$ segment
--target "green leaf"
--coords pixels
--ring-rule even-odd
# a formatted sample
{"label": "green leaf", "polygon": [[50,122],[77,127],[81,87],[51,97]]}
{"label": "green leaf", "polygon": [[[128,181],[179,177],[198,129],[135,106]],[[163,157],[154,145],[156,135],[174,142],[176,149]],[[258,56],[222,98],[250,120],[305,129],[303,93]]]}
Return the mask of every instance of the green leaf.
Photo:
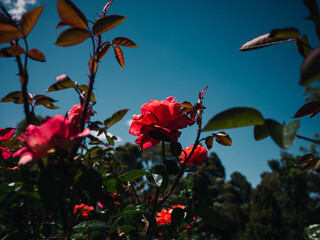
{"label": "green leaf", "polygon": [[82,12],[78,9],[76,5],[74,4],[69,0],[58,0],[57,4],[57,8],[59,16],[63,23],[75,28],[86,28],[87,26],[87,22],[86,18]]}
{"label": "green leaf", "polygon": [[16,40],[22,37],[22,34],[20,30],[18,31],[0,31],[0,44],[12,42],[14,40]]}
{"label": "green leaf", "polygon": [[118,231],[122,233],[122,232],[127,233],[129,233],[131,231],[135,231],[136,229],[134,226],[130,225],[121,225],[123,226],[119,226],[117,229]]}
{"label": "green leaf", "polygon": [[241,127],[255,125],[262,125],[264,121],[264,120],[260,112],[255,109],[247,107],[235,107],[222,112],[216,115],[212,118],[209,121],[206,125],[202,130],[203,131],[210,131],[224,129]]}
{"label": "green leaf", "polygon": [[56,106],[52,103],[57,101],[53,99],[44,95],[36,95],[32,98],[35,100],[35,106],[39,105],[43,105],[45,107],[49,109],[55,109],[60,108]]}
{"label": "green leaf", "polygon": [[171,175],[177,175],[179,172],[179,167],[177,162],[173,160],[165,160],[164,162],[166,169],[167,173]]}
{"label": "green leaf", "polygon": [[62,47],[64,47],[73,46],[81,43],[87,39],[91,36],[91,34],[88,30],[79,28],[69,28],[60,33],[55,43],[55,45]]}
{"label": "green leaf", "polygon": [[306,86],[310,84],[315,81],[320,79],[320,47],[317,47],[312,51],[304,61],[301,67],[300,74],[300,85]]}
{"label": "green leaf", "polygon": [[[77,86],[77,87],[82,93],[83,94],[86,96],[88,90],[88,86],[83,84],[84,85]],[[92,103],[96,103],[95,96],[93,92],[91,92],[91,95],[90,100]]]}
{"label": "green leaf", "polygon": [[300,126],[300,121],[296,120],[287,125],[282,125],[274,120],[268,119],[265,122],[271,137],[277,145],[284,149],[286,149],[290,147],[294,140],[296,136],[297,131]]}
{"label": "green leaf", "polygon": [[310,50],[312,49],[309,43],[308,39],[306,35],[304,35],[299,39],[297,39],[295,43],[296,43],[296,48],[297,46],[298,51],[303,58],[305,58],[310,54]]}
{"label": "green leaf", "polygon": [[294,28],[286,28],[282,29],[273,29],[271,32],[258,37],[248,42],[241,46],[240,51],[247,51],[255,49],[261,48],[272,45],[288,41],[292,41],[298,39],[300,35],[300,33],[298,29]]}
{"label": "green leaf", "polygon": [[170,147],[171,155],[174,156],[178,156],[180,155],[182,151],[182,147],[180,143],[175,141],[173,141],[170,143]]}
{"label": "green leaf", "polygon": [[122,16],[116,15],[109,15],[98,19],[94,24],[92,28],[92,29],[94,35],[99,35],[115,27],[125,20],[126,18]]}
{"label": "green leaf", "polygon": [[123,109],[114,113],[113,114],[112,116],[104,121],[104,124],[107,129],[109,128],[116,123],[122,119],[126,114],[129,110],[130,109]]}
{"label": "green leaf", "polygon": [[127,38],[123,37],[116,37],[118,38],[113,39],[112,44],[120,45],[123,46],[127,47],[136,48],[138,47],[133,41]]}
{"label": "green leaf", "polygon": [[163,182],[163,176],[161,174],[153,173],[147,173],[147,176],[146,177],[150,184],[158,188],[160,188]]}
{"label": "green leaf", "polygon": [[32,59],[36,61],[45,62],[46,62],[46,59],[44,55],[40,50],[36,49],[31,49],[30,51],[29,49],[28,56]]}
{"label": "green leaf", "polygon": [[133,181],[142,177],[146,175],[147,173],[146,171],[140,170],[133,170],[128,172],[127,172],[119,176],[118,179],[121,181]]}
{"label": "green leaf", "polygon": [[20,22],[21,28],[21,30],[24,36],[27,36],[30,32],[38,20],[44,8],[44,6],[40,6],[42,7],[37,7],[25,13],[22,17]]}
{"label": "green leaf", "polygon": [[76,86],[76,82],[72,81],[66,74],[65,74],[58,76],[56,79],[56,83],[50,86],[46,91],[48,92],[61,90],[69,88],[72,88]]}
{"label": "green leaf", "polygon": [[304,233],[303,234],[305,239],[308,240],[316,240],[320,239],[320,225],[318,224],[314,224],[309,226],[304,229]]}
{"label": "green leaf", "polygon": [[181,208],[177,207],[173,209],[171,213],[171,223],[174,225],[179,226],[183,220],[184,219],[185,211]]}
{"label": "green leaf", "polygon": [[20,55],[24,53],[25,51],[22,47],[17,45],[12,45],[14,46],[11,46],[0,49],[0,57],[15,57]]}
{"label": "green leaf", "polygon": [[256,141],[262,140],[263,139],[269,136],[269,131],[266,125],[264,124],[262,125],[255,125],[254,128],[254,137]]}
{"label": "green leaf", "polygon": [[[12,92],[8,94],[4,97],[2,98],[0,102],[12,102],[18,104],[22,104],[23,102],[23,96],[21,91],[16,91]],[[32,103],[32,100],[30,96],[30,94],[28,94],[28,102],[31,106]]]}

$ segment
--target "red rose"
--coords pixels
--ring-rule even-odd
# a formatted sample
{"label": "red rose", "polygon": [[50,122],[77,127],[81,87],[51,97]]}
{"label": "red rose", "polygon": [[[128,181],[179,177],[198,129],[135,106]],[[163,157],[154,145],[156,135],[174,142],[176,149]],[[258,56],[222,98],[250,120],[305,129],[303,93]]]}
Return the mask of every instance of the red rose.
{"label": "red rose", "polygon": [[[70,111],[69,109],[68,116],[69,120],[74,124],[78,126],[80,125],[81,116],[82,112],[82,105],[80,104],[76,105],[73,105],[71,109]],[[89,108],[87,112],[86,118],[85,122],[87,122],[91,115],[91,109]]]}
{"label": "red rose", "polygon": [[[8,128],[0,128],[0,142],[3,141],[10,141],[12,137],[15,133],[15,128],[10,127]],[[0,160],[4,160],[10,158],[12,154],[8,148],[4,146],[5,147],[0,146]]]}
{"label": "red rose", "polygon": [[174,208],[178,208],[185,209],[185,206],[181,205],[175,205],[177,206],[172,206],[174,207],[167,209],[169,210],[162,209],[161,212],[158,212],[157,215],[156,219],[157,223],[157,225],[159,225],[167,223],[171,223],[171,214]]}
{"label": "red rose", "polygon": [[94,207],[86,205],[82,203],[80,205],[76,205],[74,208],[74,209],[73,213],[75,214],[79,212],[82,212],[82,218],[87,221],[89,221],[89,217],[88,215],[90,211],[94,210]]}
{"label": "red rose", "polygon": [[[206,148],[199,145],[197,145],[197,147],[189,160],[187,164],[189,166],[192,164],[196,165],[200,165],[208,158],[207,155],[208,152]],[[193,145],[192,145],[183,149],[183,150],[179,158],[182,160],[179,162],[183,163],[187,159],[191,152],[193,148]]]}
{"label": "red rose", "polygon": [[194,124],[194,120],[190,119],[186,114],[180,114],[180,109],[179,102],[174,100],[174,97],[169,97],[165,100],[161,101],[156,100],[152,100],[141,107],[141,115],[133,115],[133,121],[130,128],[129,133],[138,137],[135,142],[141,146],[141,150],[154,146],[160,142],[161,139],[168,142],[175,141],[180,137],[181,133],[178,129],[182,129]]}
{"label": "red rose", "polygon": [[27,146],[19,149],[13,156],[16,157],[20,157],[19,165],[34,161],[38,158],[46,156],[50,153],[54,151],[56,147],[67,149],[71,147],[84,136],[88,135],[91,132],[88,128],[81,132],[79,128],[75,125],[69,119],[62,115],[56,115],[44,122],[41,126],[29,125],[26,130],[25,134],[23,134],[18,138]]}

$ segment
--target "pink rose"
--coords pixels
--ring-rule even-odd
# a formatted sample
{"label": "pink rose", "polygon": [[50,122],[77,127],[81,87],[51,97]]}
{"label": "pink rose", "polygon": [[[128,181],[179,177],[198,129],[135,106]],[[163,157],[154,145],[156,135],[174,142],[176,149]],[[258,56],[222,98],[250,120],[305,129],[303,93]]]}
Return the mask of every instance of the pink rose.
{"label": "pink rose", "polygon": [[131,125],[129,133],[138,137],[135,142],[141,146],[141,150],[154,146],[160,142],[161,139],[168,142],[175,141],[180,137],[181,133],[178,129],[182,129],[194,124],[194,120],[190,119],[186,114],[180,114],[180,109],[179,102],[174,100],[174,97],[169,97],[165,100],[161,101],[156,100],[152,100],[141,107],[141,115],[133,115],[132,119],[134,120]]}
{"label": "pink rose", "polygon": [[[207,155],[208,152],[206,148],[199,145],[197,145],[197,147],[189,160],[187,164],[189,166],[192,164],[196,165],[200,165],[208,158]],[[185,148],[184,148],[179,158],[181,159],[180,163],[185,163],[183,162],[187,159],[191,152],[193,148],[193,145],[190,146]]]}
{"label": "pink rose", "polygon": [[[10,127],[8,128],[0,128],[0,142],[3,141],[10,141],[15,133],[15,128]],[[4,160],[10,158],[12,154],[8,148],[4,146],[0,146],[0,160]]]}
{"label": "pink rose", "polygon": [[[80,125],[81,116],[82,112],[82,105],[80,103],[77,105],[73,105],[71,109],[70,111],[69,109],[68,116],[69,120],[74,124],[78,126]],[[84,122],[87,122],[91,115],[91,109],[89,108],[87,112],[86,121]]]}
{"label": "pink rose", "polygon": [[79,128],[70,121],[69,119],[62,115],[55,115],[55,116],[45,121],[41,126],[29,125],[26,130],[25,134],[23,134],[18,138],[27,146],[19,149],[13,156],[16,157],[20,157],[19,165],[34,161],[38,158],[46,156],[50,153],[54,152],[57,147],[63,149],[67,149],[72,147],[79,141],[81,137],[87,136],[90,132],[88,128],[81,132]]}

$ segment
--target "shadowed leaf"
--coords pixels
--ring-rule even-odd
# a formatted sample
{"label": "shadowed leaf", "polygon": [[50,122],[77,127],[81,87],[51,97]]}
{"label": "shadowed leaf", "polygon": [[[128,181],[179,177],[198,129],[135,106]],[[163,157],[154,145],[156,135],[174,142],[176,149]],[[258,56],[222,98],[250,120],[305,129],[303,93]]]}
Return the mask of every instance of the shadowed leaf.
{"label": "shadowed leaf", "polygon": [[310,53],[311,47],[309,43],[308,39],[306,35],[303,35],[301,38],[296,40],[295,43],[298,50],[298,51],[303,58],[306,58]]}
{"label": "shadowed leaf", "polygon": [[174,156],[179,156],[181,154],[182,150],[182,146],[179,142],[173,141],[170,143],[170,147],[171,155]]}
{"label": "shadowed leaf", "polygon": [[320,159],[318,158],[312,160],[300,169],[300,173],[303,173],[308,171],[312,169],[319,169]]}
{"label": "shadowed leaf", "polygon": [[116,112],[109,118],[104,121],[104,124],[107,129],[109,128],[116,123],[122,119],[126,114],[129,110],[130,109],[124,109]]}
{"label": "shadowed leaf", "polygon": [[312,101],[305,104],[297,111],[293,118],[297,118],[305,116],[310,114],[310,118],[314,117],[316,114],[320,112],[320,100],[314,100],[316,101]]}
{"label": "shadowed leaf", "polygon": [[186,113],[187,113],[194,110],[194,108],[192,104],[190,102],[186,101],[180,104],[177,105],[183,108],[180,110],[180,112],[181,114]]}
{"label": "shadowed leaf", "polygon": [[[307,227],[305,227],[303,234],[304,235],[304,239],[311,240],[316,240],[320,238],[320,225],[318,224],[315,224],[311,225]],[[311,2],[309,1],[304,1],[307,2]]]}
{"label": "shadowed leaf", "polygon": [[86,18],[83,13],[79,10],[77,6],[69,0],[58,0],[57,4],[57,8],[59,16],[63,23],[68,25],[74,28],[86,28],[87,26],[87,22]]}
{"label": "shadowed leaf", "polygon": [[254,137],[256,141],[261,140],[269,136],[270,135],[267,127],[264,123],[263,125],[255,125],[254,128]]}
{"label": "shadowed leaf", "polygon": [[102,59],[108,51],[111,45],[111,43],[109,42],[105,42],[99,50],[97,54],[98,60],[101,61]]}
{"label": "shadowed leaf", "polygon": [[127,38],[123,37],[116,37],[118,38],[113,39],[112,44],[120,45],[123,46],[127,47],[136,48],[138,47],[133,41]]}
{"label": "shadowed leaf", "polygon": [[306,154],[300,157],[296,163],[295,165],[298,166],[310,163],[313,160],[317,158],[313,155],[314,154],[309,153],[307,154]]}
{"label": "shadowed leaf", "polygon": [[276,144],[282,148],[285,149],[289,148],[293,142],[296,136],[297,131],[300,126],[300,121],[296,120],[292,122],[287,125],[282,125],[274,120],[268,119],[265,122],[268,129],[270,135]]}
{"label": "shadowed leaf", "polygon": [[53,99],[44,95],[36,95],[32,98],[35,100],[35,106],[39,105],[43,105],[45,107],[49,109],[55,109],[60,108],[56,106],[52,103],[57,101]]}
{"label": "shadowed leaf", "polygon": [[282,29],[274,29],[269,33],[258,37],[248,42],[241,46],[240,51],[247,51],[255,49],[261,48],[275,44],[288,41],[292,41],[298,39],[300,35],[300,33],[298,29],[294,28],[286,28]]}
{"label": "shadowed leaf", "polygon": [[64,30],[58,37],[56,42],[54,43],[58,46],[64,47],[77,45],[77,44],[81,43],[91,36],[91,34],[88,30],[79,28],[71,28]]}
{"label": "shadowed leaf", "polygon": [[141,177],[145,176],[147,173],[146,171],[140,170],[134,170],[127,172],[119,176],[118,179],[121,181],[133,181],[140,178]]}
{"label": "shadowed leaf", "polygon": [[[91,57],[88,63],[88,65],[90,72],[92,72],[95,74],[97,72],[98,64],[98,60],[94,61],[93,62],[93,58]],[[93,67],[93,72],[92,70],[92,65]]]}
{"label": "shadowed leaf", "polygon": [[21,47],[16,45],[12,45],[14,46],[11,46],[0,49],[0,57],[13,57],[18,56],[24,53],[26,51]]}
{"label": "shadowed leaf", "polygon": [[36,49],[31,49],[30,51],[29,49],[28,56],[32,59],[36,61],[45,62],[46,62],[46,59],[44,55],[40,50]]}
{"label": "shadowed leaf", "polygon": [[121,67],[125,68],[124,61],[123,53],[120,47],[118,46],[113,46],[115,55],[117,60]]}
{"label": "shadowed leaf", "polygon": [[[83,94],[86,96],[88,90],[88,86],[86,85],[81,85],[77,87],[82,93]],[[90,100],[93,104],[94,103],[96,102],[94,93],[92,91],[91,95]]]}
{"label": "shadowed leaf", "polygon": [[125,20],[126,18],[122,16],[116,15],[109,15],[98,19],[94,24],[92,28],[92,31],[94,35],[99,35],[115,27]]}
{"label": "shadowed leaf", "polygon": [[76,82],[72,81],[66,74],[65,74],[58,76],[56,79],[56,83],[52,85],[46,90],[47,92],[56,91],[69,88],[72,88],[76,86]]}
{"label": "shadowed leaf", "polygon": [[185,211],[181,208],[177,207],[178,208],[174,208],[171,213],[171,223],[174,225],[179,226],[182,221],[183,221],[184,217],[184,215]]}
{"label": "shadowed leaf", "polygon": [[210,150],[212,148],[213,144],[213,138],[214,140],[213,136],[208,136],[207,138],[206,136],[205,143],[206,145],[208,150]]}
{"label": "shadowed leaf", "polygon": [[215,136],[215,139],[219,144],[227,146],[231,146],[232,145],[232,141],[228,134],[226,132],[220,131],[222,132],[218,132]]}
{"label": "shadowed leaf", "polygon": [[60,21],[55,28],[56,29],[61,28],[59,27],[67,26],[64,22]]}
{"label": "shadowed leaf", "polygon": [[21,30],[24,36],[27,36],[34,26],[38,20],[44,8],[44,6],[40,6],[42,7],[37,7],[25,13],[22,17],[20,22],[21,28]]}
{"label": "shadowed leaf", "polygon": [[7,43],[12,42],[10,41],[16,40],[22,37],[22,35],[21,31],[0,31],[0,44]]}
{"label": "shadowed leaf", "polygon": [[0,31],[18,31],[19,29],[15,22],[11,19],[4,15],[5,14],[0,13]]}
{"label": "shadowed leaf", "polygon": [[320,47],[317,47],[312,51],[304,61],[301,67],[300,73],[300,85],[302,85],[306,86],[310,84],[315,81],[320,79]]}
{"label": "shadowed leaf", "polygon": [[[21,91],[16,91],[12,92],[6,95],[6,96],[2,98],[0,102],[12,102],[18,104],[22,104],[23,102],[23,96]],[[30,95],[30,94],[28,94],[28,102],[31,106],[32,103],[32,101]]]}
{"label": "shadowed leaf", "polygon": [[203,131],[210,131],[224,129],[242,127],[254,125],[262,125],[264,121],[264,120],[260,112],[255,109],[246,107],[235,107],[222,112],[216,115],[212,118],[209,121],[206,125],[202,130]]}

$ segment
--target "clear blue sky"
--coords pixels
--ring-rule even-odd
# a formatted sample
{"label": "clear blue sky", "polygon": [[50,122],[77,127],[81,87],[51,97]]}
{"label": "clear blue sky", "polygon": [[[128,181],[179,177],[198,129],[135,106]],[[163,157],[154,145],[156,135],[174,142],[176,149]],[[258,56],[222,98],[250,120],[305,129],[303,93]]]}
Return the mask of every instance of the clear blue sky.
{"label": "clear blue sky", "polygon": [[[128,20],[103,35],[103,40],[107,41],[119,36],[127,37],[133,40],[140,48],[134,49],[123,47],[126,68],[122,69],[117,62],[111,50],[99,66],[94,92],[97,100],[94,110],[98,112],[94,119],[103,121],[115,111],[125,108],[130,109],[125,119],[109,130],[121,138],[123,143],[128,141],[133,142],[136,138],[128,134],[129,126],[127,122],[133,114],[140,114],[140,106],[152,99],[161,100],[173,95],[179,101],[197,102],[197,92],[208,86],[204,102],[207,109],[204,116],[204,124],[215,114],[232,107],[247,106],[260,110],[264,117],[288,123],[297,110],[304,104],[303,88],[298,85],[300,66],[303,60],[296,50],[292,42],[244,53],[238,50],[243,43],[267,32],[274,28],[297,27],[303,33],[307,34],[312,45],[317,45],[312,23],[304,18],[309,15],[301,0],[272,0],[266,1],[258,0],[203,0],[199,1],[183,0],[140,0],[136,1],[122,0],[115,0],[107,13],[126,16]],[[55,82],[55,77],[65,73],[73,80],[81,84],[87,84],[89,54],[92,48],[89,40],[79,45],[66,48],[57,47],[53,44],[62,29],[54,29],[59,20],[56,10],[56,0],[33,0],[34,4],[28,4],[24,6],[27,10],[45,4],[45,8],[38,22],[28,38],[30,48],[37,48],[43,52],[47,59],[47,63],[29,62],[30,83],[28,89],[31,94],[44,94],[46,89]],[[240,129],[227,130],[233,141],[233,147],[226,147],[214,144],[213,150],[219,155],[229,177],[232,172],[240,170],[254,186],[260,182],[260,174],[268,169],[267,160],[279,158],[280,148],[269,139],[256,142],[253,136],[253,126]],[[4,97],[8,93],[20,89],[16,63],[11,59],[0,59],[1,82],[0,97]],[[65,114],[78,100],[74,90],[68,90],[45,94],[59,101],[57,110],[48,110],[41,106],[36,108],[36,113],[43,115]],[[11,103],[0,103],[1,114],[0,127],[15,126],[23,117],[23,106]],[[88,19],[95,19],[107,1],[97,0],[87,1],[74,0],[73,2],[81,9]],[[317,117],[311,120],[305,116],[298,134],[310,137],[320,128]],[[192,127],[182,132],[181,141],[184,147],[193,144],[197,127]],[[288,152],[296,154],[300,145],[310,145],[298,138]],[[1,1],[11,10],[16,0]],[[8,46],[2,43],[1,47]]]}

